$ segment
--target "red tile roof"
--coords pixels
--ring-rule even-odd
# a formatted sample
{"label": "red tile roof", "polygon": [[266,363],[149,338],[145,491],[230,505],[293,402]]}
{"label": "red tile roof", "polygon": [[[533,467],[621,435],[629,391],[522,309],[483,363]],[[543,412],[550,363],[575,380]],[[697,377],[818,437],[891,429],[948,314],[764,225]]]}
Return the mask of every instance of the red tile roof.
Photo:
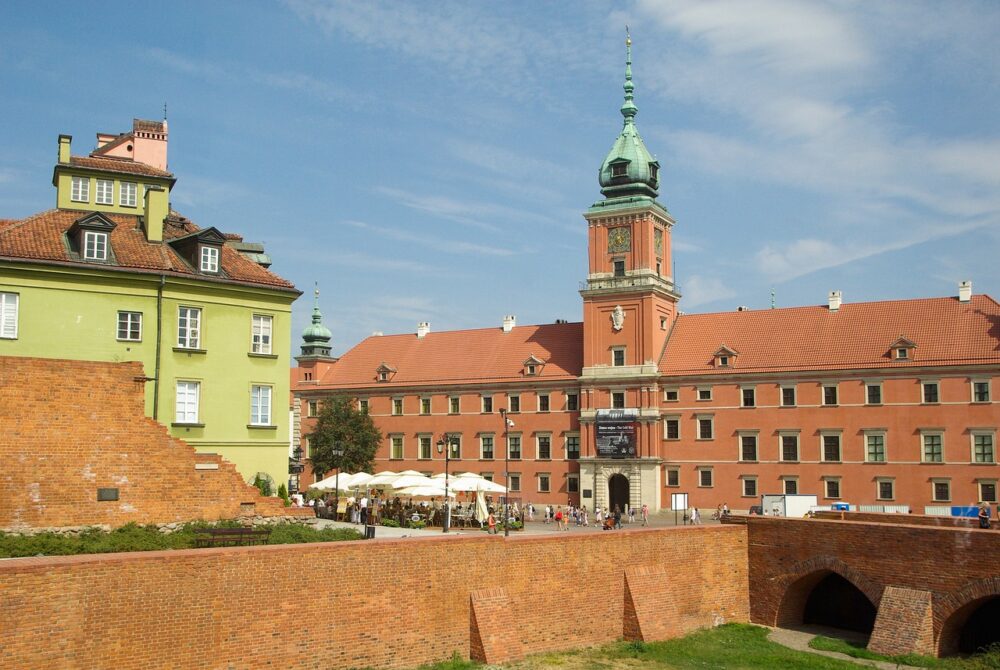
{"label": "red tile roof", "polygon": [[[959,302],[957,298],[937,298],[842,304],[836,313],[823,306],[681,315],[671,333],[659,367],[664,375],[695,375],[876,368],[900,368],[943,365],[1000,364],[1000,305],[989,296],[977,295],[968,303]],[[891,354],[891,347],[901,336],[916,344],[911,361],[896,361]],[[730,368],[714,367],[713,354],[724,344],[739,353]]]}
{"label": "red tile roof", "polygon": [[[414,334],[368,337],[342,356],[317,383],[321,385],[331,385],[346,388],[377,385],[381,387],[458,383],[534,381],[574,379],[582,373],[583,323],[566,323],[515,327],[507,334],[500,327],[483,329],[430,333],[420,339]],[[523,363],[532,355],[546,362],[538,376],[525,377]],[[396,370],[388,382],[376,383],[376,371],[382,363]]]}
{"label": "red tile roof", "polygon": [[123,158],[100,156],[71,156],[70,161],[70,166],[95,169],[112,172],[144,176],[174,178],[172,173],[143,163]]}
{"label": "red tile roof", "polygon": [[[5,225],[0,222],[0,260],[14,261],[23,259],[85,265],[96,265],[82,261],[68,250],[65,234],[72,224],[88,212],[71,210],[49,210]],[[147,242],[137,216],[103,213],[107,218],[117,224],[111,233],[110,242],[113,262],[99,266],[107,269],[122,268],[132,270],[200,276],[169,244]],[[287,290],[296,290],[293,284],[247,258],[232,248],[223,245],[220,258],[223,280],[262,285]],[[168,241],[200,230],[194,223],[173,212],[164,227],[164,239]]]}

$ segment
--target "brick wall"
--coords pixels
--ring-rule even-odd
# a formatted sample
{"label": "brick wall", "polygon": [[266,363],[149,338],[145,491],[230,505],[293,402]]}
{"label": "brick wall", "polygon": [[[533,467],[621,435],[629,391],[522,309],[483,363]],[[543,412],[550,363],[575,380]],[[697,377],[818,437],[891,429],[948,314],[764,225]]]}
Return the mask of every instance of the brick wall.
{"label": "brick wall", "polygon": [[647,597],[634,586],[642,584],[659,603],[672,592],[672,605],[652,622],[641,620],[647,607],[641,603],[632,609],[640,618],[638,628],[666,638],[725,621],[748,620],[746,528],[713,526],[506,538],[477,535],[57,558],[0,561],[0,612],[7,623],[0,629],[0,647],[6,667],[170,668],[256,668],[272,662],[283,668],[338,669],[360,667],[406,668],[450,657],[455,651],[467,659],[474,646],[490,663],[508,656],[608,643],[622,637],[625,629],[626,574],[666,577],[654,580],[633,579],[632,600]]}
{"label": "brick wall", "polygon": [[[165,427],[143,415],[143,369],[140,363],[103,363],[2,356],[0,360],[0,518],[0,529],[15,529],[106,524],[115,527],[129,522],[166,523],[199,519],[209,520],[239,517],[241,502],[255,502],[257,514],[266,516],[285,515],[279,499],[261,497],[256,489],[247,485],[232,464],[214,455],[198,454],[183,441],[170,437]],[[97,502],[98,488],[118,488],[118,501]]]}
{"label": "brick wall", "polygon": [[[929,594],[936,651],[953,651],[955,630],[963,624],[959,609],[1000,595],[1000,573],[992,557],[1000,555],[1000,532],[973,529],[863,522],[751,517],[747,519],[751,621],[767,625],[786,625],[800,622],[802,609],[812,587],[828,572],[837,572],[864,593],[877,608],[889,586]],[[898,612],[912,612],[912,616],[891,619],[880,612],[877,624],[878,639],[901,639],[923,626],[923,611],[917,606],[899,606]],[[926,650],[926,639],[912,636],[915,649]],[[910,593],[896,601],[920,602],[920,598]],[[910,516],[896,516],[897,521],[908,521]]]}
{"label": "brick wall", "polygon": [[864,512],[820,511],[815,513],[816,518],[828,520],[840,520],[896,524],[965,528],[979,528],[978,518],[969,518],[945,516],[909,514],[908,515]]}

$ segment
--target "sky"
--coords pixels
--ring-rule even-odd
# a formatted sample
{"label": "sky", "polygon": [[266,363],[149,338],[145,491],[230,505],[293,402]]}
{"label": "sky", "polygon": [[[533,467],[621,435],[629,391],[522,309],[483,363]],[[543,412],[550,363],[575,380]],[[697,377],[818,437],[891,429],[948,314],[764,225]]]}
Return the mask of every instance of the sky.
{"label": "sky", "polygon": [[298,0],[279,2],[53,2],[14,0],[0,4],[0,218],[17,218],[55,206],[51,176],[60,132],[72,135],[74,155],[93,150],[96,132],[128,132],[133,117],[159,119],[167,103],[174,208],[197,223],[265,243],[275,271],[305,292],[294,305],[290,348],[297,353],[319,283],[321,308],[338,356],[375,331],[406,334],[426,320],[433,331],[500,326],[504,315],[515,314],[520,325],[582,320],[580,286],[587,274],[585,210],[599,198],[598,169],[622,127],[625,25],[631,27],[637,127],[661,166],[659,200],[673,215],[674,270],[684,313],[735,310],[777,307],[822,304],[834,288],[849,302],[956,295],[959,280],[972,279],[974,292],[1000,296],[1000,3],[967,1],[646,0],[502,3]]}

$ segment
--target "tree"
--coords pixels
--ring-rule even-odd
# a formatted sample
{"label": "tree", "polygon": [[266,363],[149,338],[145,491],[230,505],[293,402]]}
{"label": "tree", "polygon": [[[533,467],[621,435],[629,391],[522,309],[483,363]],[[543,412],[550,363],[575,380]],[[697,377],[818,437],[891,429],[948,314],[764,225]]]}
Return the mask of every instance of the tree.
{"label": "tree", "polygon": [[[346,472],[371,471],[373,467],[375,454],[382,440],[382,435],[367,412],[357,410],[349,397],[341,395],[330,397],[322,403],[313,431],[308,436],[310,444],[313,473],[317,474],[330,472],[336,468]],[[335,446],[343,450],[343,455],[338,458],[332,454]]]}

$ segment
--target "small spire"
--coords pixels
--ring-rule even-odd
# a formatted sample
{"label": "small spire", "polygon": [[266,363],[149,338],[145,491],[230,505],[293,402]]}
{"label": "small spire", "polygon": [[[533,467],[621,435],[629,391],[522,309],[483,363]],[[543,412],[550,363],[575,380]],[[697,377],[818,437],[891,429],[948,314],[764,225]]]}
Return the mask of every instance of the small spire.
{"label": "small spire", "polygon": [[168,103],[164,102],[163,109],[163,120],[166,121],[167,119],[167,104]]}
{"label": "small spire", "polygon": [[314,301],[317,306],[318,306],[318,302],[320,294],[320,291],[318,287],[318,280],[314,285]]}
{"label": "small spire", "polygon": [[775,309],[775,291],[773,287],[770,292],[770,307],[771,309]]}
{"label": "small spire", "polygon": [[626,24],[626,58],[625,81],[623,86],[625,93],[625,100],[621,110],[624,120],[625,125],[633,123],[634,118],[638,110],[633,101],[633,97],[634,85],[632,81],[631,61],[631,41],[629,28]]}

